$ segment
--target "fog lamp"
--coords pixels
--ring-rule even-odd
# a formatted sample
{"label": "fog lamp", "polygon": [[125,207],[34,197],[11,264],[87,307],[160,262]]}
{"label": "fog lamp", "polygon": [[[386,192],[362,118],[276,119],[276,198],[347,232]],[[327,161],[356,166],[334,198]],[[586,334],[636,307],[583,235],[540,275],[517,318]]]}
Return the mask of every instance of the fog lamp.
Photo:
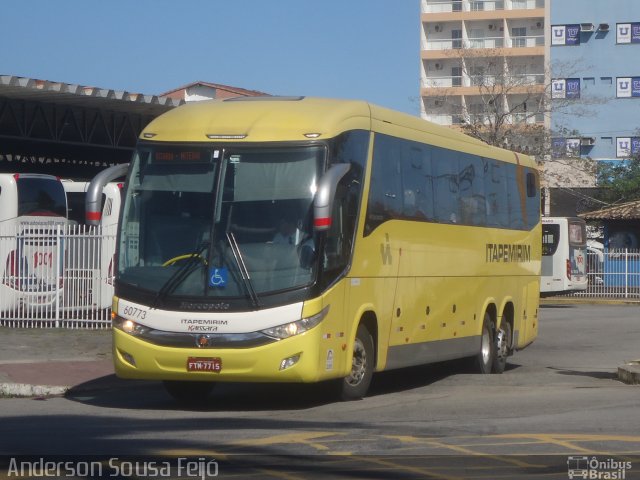
{"label": "fog lamp", "polygon": [[284,359],[281,361],[279,370],[281,371],[289,368],[296,364],[299,360],[301,355],[301,353],[292,356]]}

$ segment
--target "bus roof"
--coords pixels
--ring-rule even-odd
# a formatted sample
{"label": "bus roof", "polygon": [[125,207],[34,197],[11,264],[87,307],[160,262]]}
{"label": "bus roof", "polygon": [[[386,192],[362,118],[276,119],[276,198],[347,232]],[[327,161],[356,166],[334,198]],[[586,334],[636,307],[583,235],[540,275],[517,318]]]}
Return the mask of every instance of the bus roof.
{"label": "bus roof", "polygon": [[258,142],[303,141],[316,138],[320,140],[334,137],[342,132],[355,129],[368,130],[425,142],[425,134],[429,136],[428,144],[465,151],[514,163],[519,162],[533,166],[535,162],[524,155],[516,155],[512,152],[495,147],[450,128],[434,124],[414,116],[377,106],[361,100],[345,100],[309,97],[240,97],[230,99],[193,102],[171,110],[153,120],[141,133],[140,138],[144,140],[175,142]]}

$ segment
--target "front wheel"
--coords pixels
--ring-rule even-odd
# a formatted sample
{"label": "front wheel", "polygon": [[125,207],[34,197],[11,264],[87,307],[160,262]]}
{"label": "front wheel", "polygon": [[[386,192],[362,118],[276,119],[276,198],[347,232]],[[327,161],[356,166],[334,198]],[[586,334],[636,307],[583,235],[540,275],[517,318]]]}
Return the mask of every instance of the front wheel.
{"label": "front wheel", "polygon": [[373,338],[366,326],[360,324],[357,330],[353,348],[352,368],[350,374],[341,381],[340,386],[340,398],[345,401],[362,399],[366,394],[370,385],[374,368],[374,345]]}
{"label": "front wheel", "polygon": [[186,405],[196,405],[204,402],[215,385],[214,382],[177,381],[176,381],[164,381],[163,385],[168,394],[175,399],[178,403]]}

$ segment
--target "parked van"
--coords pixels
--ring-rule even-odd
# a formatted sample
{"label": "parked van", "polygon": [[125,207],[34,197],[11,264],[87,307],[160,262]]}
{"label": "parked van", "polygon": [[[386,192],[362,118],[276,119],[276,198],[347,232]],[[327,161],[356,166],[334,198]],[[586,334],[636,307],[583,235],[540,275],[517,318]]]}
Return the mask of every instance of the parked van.
{"label": "parked van", "polygon": [[6,174],[0,174],[0,269],[2,276],[0,287],[0,312],[39,309],[52,305],[59,300],[58,294],[63,288],[62,281],[64,265],[64,250],[61,237],[67,224],[67,202],[62,182],[54,176],[39,174]]}

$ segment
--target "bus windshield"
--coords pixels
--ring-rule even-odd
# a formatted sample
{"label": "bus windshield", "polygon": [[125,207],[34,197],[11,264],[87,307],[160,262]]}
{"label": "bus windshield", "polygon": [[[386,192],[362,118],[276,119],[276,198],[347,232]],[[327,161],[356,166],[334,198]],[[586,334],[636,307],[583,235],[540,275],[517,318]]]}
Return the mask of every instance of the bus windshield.
{"label": "bus windshield", "polygon": [[229,148],[182,145],[151,145],[141,144],[134,155],[123,214],[119,243],[118,281],[163,296],[186,297],[243,297],[257,299],[261,294],[306,286],[314,279],[314,266],[302,260],[304,247],[315,250],[312,232],[313,200],[317,181],[324,167],[326,153],[324,146],[251,147]]}
{"label": "bus windshield", "polygon": [[34,216],[67,217],[67,206],[65,192],[61,183],[53,178],[46,178],[23,176],[18,175],[16,182],[17,186],[18,200],[18,216]]}

